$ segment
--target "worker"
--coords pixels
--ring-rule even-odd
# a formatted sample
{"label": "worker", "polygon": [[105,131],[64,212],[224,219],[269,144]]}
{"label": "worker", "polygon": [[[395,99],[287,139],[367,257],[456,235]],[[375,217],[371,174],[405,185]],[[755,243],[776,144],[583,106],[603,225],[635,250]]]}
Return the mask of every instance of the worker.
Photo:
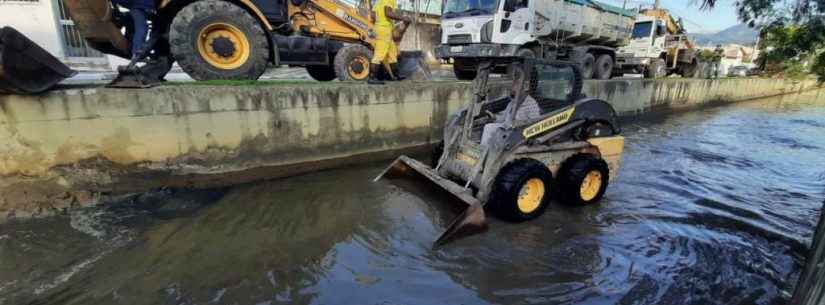
{"label": "worker", "polygon": [[115,7],[120,6],[129,10],[129,16],[133,25],[131,47],[131,55],[133,61],[139,60],[139,56],[144,55],[140,52],[146,52],[143,49],[147,39],[147,35],[149,30],[148,25],[148,18],[154,15],[156,10],[154,0],[112,0]]}
{"label": "worker", "polygon": [[725,51],[721,44],[718,44],[715,49],[713,53],[713,59],[712,57],[713,63],[713,78],[719,78],[719,76],[721,69],[721,61],[724,56]]}
{"label": "worker", "polygon": [[370,63],[368,82],[370,84],[384,84],[378,79],[378,75],[380,67],[385,64],[389,65],[391,70],[396,70],[392,68],[397,62],[398,49],[393,39],[393,35],[394,21],[399,21],[407,23],[411,22],[411,18],[401,15],[396,11],[397,5],[396,0],[378,0],[373,9],[373,19],[375,22],[374,30],[375,34],[374,53]]}
{"label": "worker", "polygon": [[[522,122],[537,118],[541,116],[541,111],[535,98],[531,95],[535,93],[535,88],[523,88],[526,82],[527,74],[523,67],[518,64],[513,64],[513,82],[510,89],[510,101],[501,113],[496,114],[488,112],[488,115],[493,119],[492,123],[485,124],[483,128],[482,135],[481,146],[486,147],[494,137],[502,136],[507,127],[513,127],[515,122]],[[519,93],[524,90],[528,92],[520,105],[517,105],[516,99]]]}

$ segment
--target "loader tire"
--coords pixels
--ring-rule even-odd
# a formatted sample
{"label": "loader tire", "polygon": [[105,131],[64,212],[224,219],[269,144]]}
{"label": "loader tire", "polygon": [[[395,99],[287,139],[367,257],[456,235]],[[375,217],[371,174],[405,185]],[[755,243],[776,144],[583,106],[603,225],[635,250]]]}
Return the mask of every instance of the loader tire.
{"label": "loader tire", "polygon": [[256,80],[265,72],[270,56],[268,39],[263,29],[256,19],[242,8],[230,2],[218,0],[200,0],[185,6],[173,19],[169,34],[172,55],[184,71],[196,80],[213,80],[217,79],[234,80]]}
{"label": "loader tire", "polygon": [[595,63],[594,70],[594,74],[593,78],[597,79],[604,80],[610,79],[613,74],[613,70],[614,64],[613,57],[607,54],[604,54],[599,56]]}
{"label": "loader tire", "polygon": [[569,205],[578,206],[590,204],[598,201],[603,197],[609,181],[609,169],[607,163],[601,158],[591,155],[584,154],[571,157],[563,163],[559,171],[557,179],[557,184],[561,202]]}
{"label": "loader tire", "polygon": [[324,81],[322,82],[331,81],[336,79],[336,73],[334,67],[330,66],[312,65],[305,67],[307,72],[314,80],[319,81]]}
{"label": "loader tire", "polygon": [[492,212],[501,219],[514,222],[521,222],[533,219],[544,213],[551,200],[552,180],[552,174],[544,164],[534,159],[518,159],[507,164],[500,170],[494,181],[489,201]]}
{"label": "loader tire", "polygon": [[585,54],[581,61],[581,68],[582,78],[585,79],[592,79],[594,74],[595,59],[594,55],[593,55],[589,53]]}
{"label": "loader tire", "polygon": [[334,57],[334,68],[337,78],[341,81],[366,81],[369,75],[369,71],[370,61],[373,55],[372,51],[360,44],[350,44],[340,49]]}

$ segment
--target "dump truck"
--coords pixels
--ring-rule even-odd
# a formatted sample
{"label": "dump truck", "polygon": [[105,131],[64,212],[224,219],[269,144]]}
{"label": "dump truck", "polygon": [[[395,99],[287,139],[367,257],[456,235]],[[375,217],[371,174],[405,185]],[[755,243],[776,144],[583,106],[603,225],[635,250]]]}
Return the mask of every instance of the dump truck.
{"label": "dump truck", "polygon": [[608,79],[612,76],[618,47],[625,45],[629,40],[636,13],[622,8],[590,0],[445,0],[442,16],[442,41],[435,51],[436,57],[452,61],[455,75],[458,79],[466,80],[473,79],[479,62],[487,58],[516,56],[575,62],[581,64],[584,78]]}
{"label": "dump truck", "polygon": [[653,8],[641,10],[637,17],[629,44],[619,49],[617,67],[620,73],[629,73],[642,74],[647,78],[658,78],[673,74],[678,74],[684,77],[696,77],[700,70],[700,60],[698,55],[699,51],[689,38],[680,20],[676,20],[667,10],[660,8],[658,2]]}
{"label": "dump truck", "polygon": [[[147,54],[147,64],[141,67],[139,82],[160,81],[175,61],[188,75],[197,80],[231,79],[236,80],[257,80],[269,65],[284,65],[304,67],[312,78],[320,81],[341,80],[365,80],[368,74],[374,39],[371,1],[365,0],[353,4],[332,0],[159,0],[157,14],[150,19],[149,43],[152,47]],[[107,0],[65,0],[66,6],[80,33],[92,47],[104,53],[131,59],[130,46],[130,23],[125,15]],[[414,66],[426,70],[421,52],[402,52],[399,57],[402,67]],[[407,59],[421,63],[413,65],[403,64]]]}
{"label": "dump truck", "polygon": [[[436,145],[432,166],[407,156],[400,156],[373,181],[387,179],[392,182],[420,181],[433,187],[426,192],[446,194],[461,212],[450,222],[445,224],[446,229],[433,243],[437,246],[487,229],[486,210],[505,221],[516,222],[529,221],[542,215],[552,202],[556,201],[575,206],[594,204],[602,198],[610,180],[618,171],[624,143],[616,112],[607,101],[586,97],[582,92],[583,83],[579,66],[575,63],[515,57],[486,60],[480,62],[472,96],[465,105],[449,116],[445,124],[441,145]],[[502,94],[490,84],[490,73],[499,65],[512,67],[510,89]]]}

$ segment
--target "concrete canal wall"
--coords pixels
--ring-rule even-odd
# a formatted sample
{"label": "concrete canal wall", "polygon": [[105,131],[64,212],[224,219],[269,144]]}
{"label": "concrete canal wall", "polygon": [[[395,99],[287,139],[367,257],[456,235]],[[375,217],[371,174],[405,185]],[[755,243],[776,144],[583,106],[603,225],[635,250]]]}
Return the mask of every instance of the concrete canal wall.
{"label": "concrete canal wall", "polygon": [[[442,123],[450,112],[470,98],[470,83],[432,82],[428,83],[400,83],[377,87],[354,83],[266,84],[247,86],[211,86],[197,85],[167,86],[146,90],[125,90],[94,88],[65,89],[40,96],[0,96],[0,220],[53,214],[71,207],[99,203],[123,195],[164,187],[212,187],[283,176],[361,161],[393,157],[400,153],[423,148],[440,137]],[[666,79],[658,81],[636,80],[595,81],[586,83],[585,93],[610,101],[621,114],[627,116],[656,110],[679,110],[715,102],[730,102],[796,92],[816,87],[814,82],[796,83],[765,79],[731,79],[715,80]]]}

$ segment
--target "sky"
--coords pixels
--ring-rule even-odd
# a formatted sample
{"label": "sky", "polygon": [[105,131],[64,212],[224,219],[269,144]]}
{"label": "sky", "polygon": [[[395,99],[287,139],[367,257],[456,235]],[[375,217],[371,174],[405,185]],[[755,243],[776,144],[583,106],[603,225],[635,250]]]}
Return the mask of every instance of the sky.
{"label": "sky", "polygon": [[[735,25],[740,23],[737,18],[735,4],[735,0],[718,0],[716,6],[711,10],[700,10],[701,0],[661,0],[662,6],[667,9],[673,14],[685,19],[685,26],[689,33],[714,33]],[[654,0],[627,0],[627,8],[637,7],[641,5],[648,7],[652,6]],[[621,7],[625,0],[600,0],[600,1]]]}

